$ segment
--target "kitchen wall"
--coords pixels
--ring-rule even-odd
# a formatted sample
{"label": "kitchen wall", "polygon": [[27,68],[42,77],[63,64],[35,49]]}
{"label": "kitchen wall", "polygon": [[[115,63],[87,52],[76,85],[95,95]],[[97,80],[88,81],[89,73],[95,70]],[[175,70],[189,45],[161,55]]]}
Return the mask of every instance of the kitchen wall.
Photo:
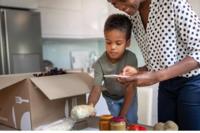
{"label": "kitchen wall", "polygon": [[200,7],[200,1],[198,0],[188,0],[188,1],[191,5],[193,9],[197,14],[199,17],[200,15],[200,10],[199,5]]}
{"label": "kitchen wall", "polygon": [[53,63],[55,67],[61,68],[65,68],[67,69],[71,68],[70,57],[70,51],[77,50],[96,51],[94,52],[98,53],[98,40],[92,40],[94,39],[89,40],[69,39],[43,39],[43,59],[48,60],[49,60]]}
{"label": "kitchen wall", "polygon": [[[104,39],[43,39],[43,59],[48,60],[49,60],[53,63],[55,67],[67,69],[69,69],[71,68],[71,64],[70,53],[73,51],[84,51],[97,53],[96,54],[98,58],[104,51],[105,50],[104,45]],[[132,43],[130,49],[135,53],[138,58],[139,67],[140,65],[141,67],[144,63],[143,58],[137,45],[134,39],[133,38]]]}

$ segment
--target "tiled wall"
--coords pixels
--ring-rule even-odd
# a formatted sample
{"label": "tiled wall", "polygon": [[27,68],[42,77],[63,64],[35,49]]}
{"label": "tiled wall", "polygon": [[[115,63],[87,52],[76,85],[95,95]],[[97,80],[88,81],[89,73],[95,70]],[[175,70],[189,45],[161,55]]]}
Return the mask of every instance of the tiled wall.
{"label": "tiled wall", "polygon": [[[71,67],[70,52],[73,51],[82,51],[95,52],[98,58],[105,50],[104,45],[104,39],[43,39],[43,59],[45,59],[49,60],[53,63],[55,67],[67,69],[70,69]],[[145,65],[144,64],[144,62],[142,56],[138,47],[134,40],[132,40],[132,43],[130,48],[136,55],[138,59],[139,66]]]}

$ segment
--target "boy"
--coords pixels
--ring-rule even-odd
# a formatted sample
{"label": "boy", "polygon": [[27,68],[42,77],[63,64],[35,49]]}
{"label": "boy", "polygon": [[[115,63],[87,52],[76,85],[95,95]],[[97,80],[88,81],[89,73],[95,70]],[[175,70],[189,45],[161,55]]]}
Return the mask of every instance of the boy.
{"label": "boy", "polygon": [[[110,112],[113,116],[121,116],[125,118],[129,124],[137,123],[137,94],[133,84],[125,87],[119,83],[116,79],[112,78],[104,77],[104,75],[111,74],[119,74],[124,66],[128,65],[130,66],[137,67],[137,60],[135,54],[130,51],[126,49],[130,44],[132,25],[131,21],[126,15],[120,14],[114,14],[109,16],[105,23],[104,30],[105,42],[106,50],[103,54],[97,61],[94,65],[94,69],[95,73],[94,77],[95,81],[95,85],[91,92],[88,100],[88,104],[95,106],[99,99],[101,92],[106,101],[108,108]],[[102,84],[103,81],[103,86]]]}

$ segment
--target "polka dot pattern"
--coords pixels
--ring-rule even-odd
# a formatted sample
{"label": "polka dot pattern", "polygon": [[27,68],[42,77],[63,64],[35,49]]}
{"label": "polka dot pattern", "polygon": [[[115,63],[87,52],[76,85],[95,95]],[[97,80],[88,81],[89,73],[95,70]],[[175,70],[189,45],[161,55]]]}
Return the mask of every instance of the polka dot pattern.
{"label": "polka dot pattern", "polygon": [[[146,32],[144,28],[138,11],[134,16],[131,16],[133,24],[133,32],[136,39],[138,43],[146,63],[148,69],[152,71],[156,71],[164,69],[169,67],[180,61],[187,56],[193,57],[196,61],[200,63],[200,20],[189,4],[188,5],[187,0],[152,0],[150,7],[150,12],[148,18],[148,22]],[[200,69],[197,69],[183,75],[181,76],[185,77],[189,77],[200,74]]]}

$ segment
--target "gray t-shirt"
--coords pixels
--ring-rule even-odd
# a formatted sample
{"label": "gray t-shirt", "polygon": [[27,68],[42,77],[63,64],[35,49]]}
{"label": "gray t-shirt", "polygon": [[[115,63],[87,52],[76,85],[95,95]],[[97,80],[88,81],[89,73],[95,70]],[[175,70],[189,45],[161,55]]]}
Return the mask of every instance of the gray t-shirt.
{"label": "gray t-shirt", "polygon": [[117,81],[116,79],[110,78],[104,78],[103,75],[110,74],[117,74],[121,73],[122,69],[127,65],[132,66],[137,68],[137,60],[135,54],[128,50],[125,50],[125,52],[123,56],[118,62],[114,63],[111,62],[108,58],[106,54],[106,52],[104,52],[102,56],[98,59],[94,65],[94,74],[95,84],[103,87],[108,94],[109,95],[112,97],[112,95],[115,96],[119,97],[123,97],[125,92],[124,86]]}

